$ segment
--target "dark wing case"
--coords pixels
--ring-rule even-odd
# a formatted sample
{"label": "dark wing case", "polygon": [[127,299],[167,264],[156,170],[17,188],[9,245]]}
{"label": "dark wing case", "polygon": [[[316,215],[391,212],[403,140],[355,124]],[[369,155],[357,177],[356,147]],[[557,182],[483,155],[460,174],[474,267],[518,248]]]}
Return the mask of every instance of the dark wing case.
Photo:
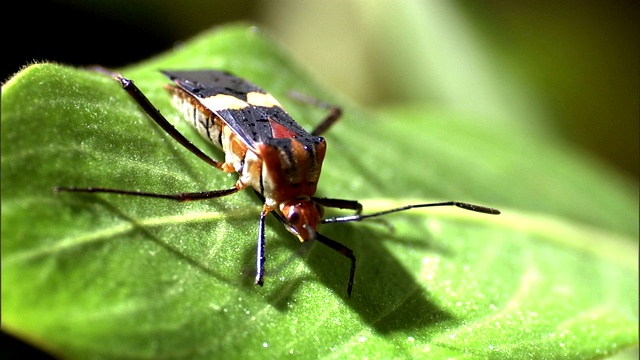
{"label": "dark wing case", "polygon": [[293,138],[306,145],[313,147],[319,142],[321,138],[311,135],[288,115],[285,110],[278,106],[256,106],[248,103],[247,95],[252,92],[266,94],[266,91],[252,83],[226,72],[213,70],[193,70],[189,71],[161,71],[172,81],[181,88],[193,96],[202,99],[219,95],[230,95],[247,103],[246,107],[239,109],[223,109],[211,110],[217,115],[251,148],[256,149],[262,143],[276,146],[280,142],[274,139]]}

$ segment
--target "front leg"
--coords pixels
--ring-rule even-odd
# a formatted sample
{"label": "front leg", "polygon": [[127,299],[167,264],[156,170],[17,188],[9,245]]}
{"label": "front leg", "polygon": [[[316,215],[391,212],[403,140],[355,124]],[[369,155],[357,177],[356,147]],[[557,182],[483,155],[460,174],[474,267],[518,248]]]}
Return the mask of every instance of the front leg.
{"label": "front leg", "polygon": [[265,249],[265,220],[267,215],[270,211],[265,207],[261,212],[259,221],[258,234],[257,244],[256,259],[256,273],[255,284],[263,287],[264,279]]}

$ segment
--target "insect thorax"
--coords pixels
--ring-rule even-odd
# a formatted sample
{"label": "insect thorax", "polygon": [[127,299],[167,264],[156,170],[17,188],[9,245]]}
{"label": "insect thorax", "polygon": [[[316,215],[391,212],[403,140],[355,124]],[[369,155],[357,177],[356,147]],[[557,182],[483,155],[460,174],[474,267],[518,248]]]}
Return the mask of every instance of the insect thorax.
{"label": "insect thorax", "polygon": [[240,174],[239,182],[246,186],[250,186],[263,195],[269,204],[275,208],[280,203],[300,197],[309,197],[314,195],[326,150],[326,141],[322,138],[305,133],[295,134],[291,133],[289,137],[271,137],[259,144],[253,149],[248,147],[234,131],[217,115],[205,107],[197,99],[174,86],[167,87],[171,94],[174,106],[182,112],[185,119],[195,127],[200,134],[224,152],[225,156],[224,170],[228,172],[236,172]]}
{"label": "insect thorax", "polygon": [[259,147],[260,156],[262,160],[262,185],[265,197],[272,198],[277,204],[297,198],[314,196],[317,184],[326,150],[326,143],[323,138],[318,138],[318,143],[306,144],[295,139],[283,138],[281,139],[273,139]]}

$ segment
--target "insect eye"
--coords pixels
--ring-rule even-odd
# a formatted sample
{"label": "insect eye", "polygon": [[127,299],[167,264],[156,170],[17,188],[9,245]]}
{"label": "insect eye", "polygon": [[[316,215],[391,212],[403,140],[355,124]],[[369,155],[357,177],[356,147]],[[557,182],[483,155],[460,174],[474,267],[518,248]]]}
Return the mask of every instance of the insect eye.
{"label": "insect eye", "polygon": [[295,224],[299,222],[300,220],[300,213],[297,211],[293,210],[287,215],[287,219],[290,224]]}

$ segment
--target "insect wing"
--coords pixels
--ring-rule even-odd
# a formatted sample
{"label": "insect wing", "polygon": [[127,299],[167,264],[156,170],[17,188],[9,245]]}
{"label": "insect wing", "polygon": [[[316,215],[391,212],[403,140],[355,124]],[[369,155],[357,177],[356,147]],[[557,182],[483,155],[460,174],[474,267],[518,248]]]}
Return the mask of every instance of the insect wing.
{"label": "insect wing", "polygon": [[208,70],[200,71],[163,71],[175,84],[198,100],[202,105],[223,120],[226,124],[247,146],[255,151],[262,143],[273,144],[273,139],[286,138],[294,138],[303,143],[311,145],[318,143],[318,138],[310,134],[290,117],[275,98],[259,87],[247,81],[225,72]]}

